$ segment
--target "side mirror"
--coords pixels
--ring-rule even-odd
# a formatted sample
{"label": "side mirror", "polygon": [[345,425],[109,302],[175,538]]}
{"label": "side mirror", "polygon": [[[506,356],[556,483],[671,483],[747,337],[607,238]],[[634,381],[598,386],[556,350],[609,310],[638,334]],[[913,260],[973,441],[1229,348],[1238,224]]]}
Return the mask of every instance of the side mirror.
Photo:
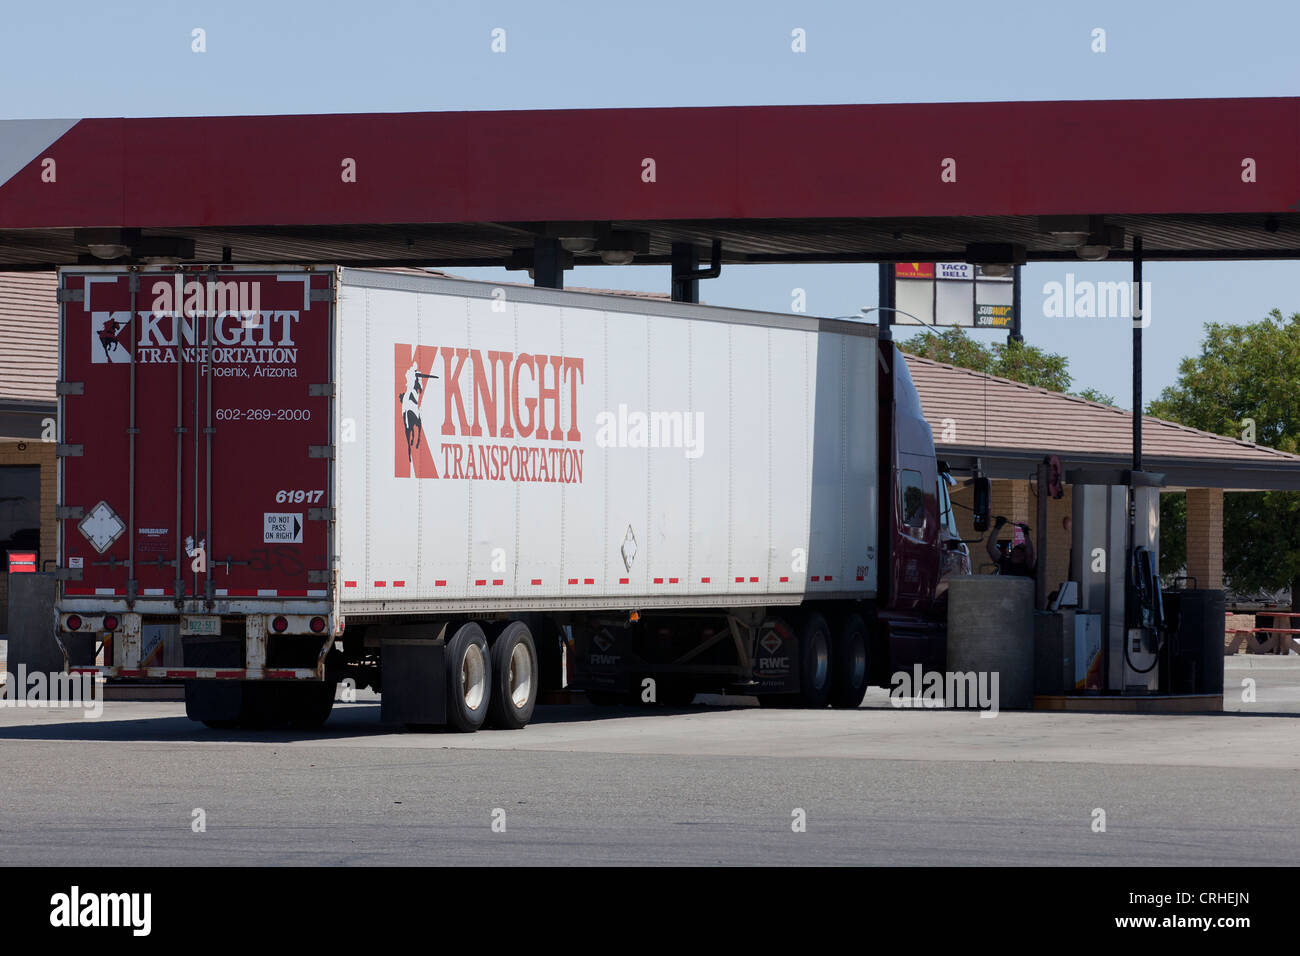
{"label": "side mirror", "polygon": [[973,479],[973,527],[976,532],[983,533],[988,530],[990,517],[991,483],[988,477],[978,476]]}

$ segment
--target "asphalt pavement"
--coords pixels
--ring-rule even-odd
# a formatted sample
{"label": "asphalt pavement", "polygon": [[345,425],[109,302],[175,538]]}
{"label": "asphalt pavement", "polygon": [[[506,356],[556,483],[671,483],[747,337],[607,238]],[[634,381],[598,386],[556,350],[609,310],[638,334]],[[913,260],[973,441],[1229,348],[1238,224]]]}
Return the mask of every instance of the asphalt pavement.
{"label": "asphalt pavement", "polygon": [[0,864],[601,864],[1151,864],[1155,865],[1292,864],[1300,857],[1300,830],[1293,809],[1300,782],[1300,658],[1236,658],[1227,662],[1225,714],[1151,715],[1009,712],[987,719],[976,712],[893,708],[883,691],[873,690],[861,710],[844,712],[758,709],[750,699],[709,698],[686,710],[544,706],[524,731],[410,733],[380,726],[377,699],[362,693],[356,703],[339,704],[323,729],[313,732],[213,731],[187,720],[181,703],[107,701],[98,719],[70,710],[0,707]]}

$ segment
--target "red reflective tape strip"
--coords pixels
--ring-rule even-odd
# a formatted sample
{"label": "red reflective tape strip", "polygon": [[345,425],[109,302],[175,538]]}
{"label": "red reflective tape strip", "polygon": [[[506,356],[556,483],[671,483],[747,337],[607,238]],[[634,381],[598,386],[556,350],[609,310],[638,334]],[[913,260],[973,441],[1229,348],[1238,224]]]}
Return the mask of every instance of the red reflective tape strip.
{"label": "red reflective tape strip", "polygon": [[819,582],[820,580],[820,576],[811,576],[811,581],[815,582]]}
{"label": "red reflective tape strip", "polygon": [[494,579],[492,582],[493,586],[500,586],[504,584],[503,579]]}
{"label": "red reflective tape strip", "polygon": [[228,590],[228,596],[254,597],[258,596],[258,589],[238,589],[232,588]]}
{"label": "red reflective tape strip", "polygon": [[673,577],[674,578],[669,578],[668,583],[671,584],[679,584],[679,578]]}
{"label": "red reflective tape strip", "polygon": [[372,585],[376,588],[382,588],[386,587],[386,581],[374,581]]}
{"label": "red reflective tape strip", "polygon": [[711,582],[711,581],[710,577],[702,577],[701,579],[701,583],[707,584]]}
{"label": "red reflective tape strip", "polygon": [[542,584],[542,579],[531,579],[531,585],[537,586]]}
{"label": "red reflective tape strip", "polygon": [[778,580],[782,583],[787,583],[789,580],[788,576],[781,576]]}
{"label": "red reflective tape strip", "polygon": [[860,582],[864,581],[865,579],[863,575],[857,575],[856,580]]}
{"label": "red reflective tape strip", "polygon": [[440,587],[447,586],[447,581],[439,579],[440,580],[435,580],[435,586]]}
{"label": "red reflective tape strip", "polygon": [[90,588],[80,587],[66,587],[65,585],[64,592],[66,596],[88,596],[93,595],[94,591]]}
{"label": "red reflective tape strip", "polygon": [[169,678],[197,678],[197,670],[188,670],[166,669],[166,676]]}
{"label": "red reflective tape strip", "polygon": [[760,579],[756,576],[754,576],[749,578],[750,583],[757,583]]}
{"label": "red reflective tape strip", "polygon": [[246,671],[241,669],[242,670],[232,670],[214,671],[214,677],[220,679],[241,678],[245,676]]}
{"label": "red reflective tape strip", "polygon": [[657,584],[662,584],[664,583],[664,579],[660,577],[661,578],[654,578],[654,583]]}
{"label": "red reflective tape strip", "polygon": [[744,577],[738,576],[735,579],[735,583],[744,583]]}
{"label": "red reflective tape strip", "polygon": [[625,585],[630,583],[630,578],[619,578],[619,584]]}
{"label": "red reflective tape strip", "polygon": [[825,577],[825,582],[829,582],[833,581],[833,577],[829,575],[828,575],[826,576]]}
{"label": "red reflective tape strip", "polygon": [[141,669],[131,669],[121,668],[116,671],[117,676],[128,677],[137,677],[144,676],[144,671]]}
{"label": "red reflective tape strip", "polygon": [[396,580],[392,582],[392,587],[398,588],[405,587],[405,580]]}
{"label": "red reflective tape strip", "polygon": [[265,677],[275,679],[294,678],[297,672],[293,670],[272,670],[268,669],[264,671]]}
{"label": "red reflective tape strip", "polygon": [[569,578],[566,582],[570,585],[574,585],[578,584],[578,578]]}
{"label": "red reflective tape strip", "polygon": [[354,580],[345,580],[344,584],[345,588],[356,588],[358,583]]}
{"label": "red reflective tape strip", "polygon": [[586,578],[583,583],[586,585],[592,585],[595,583],[593,578]]}
{"label": "red reflective tape strip", "polygon": [[487,582],[486,579],[475,579],[475,586],[486,586]]}

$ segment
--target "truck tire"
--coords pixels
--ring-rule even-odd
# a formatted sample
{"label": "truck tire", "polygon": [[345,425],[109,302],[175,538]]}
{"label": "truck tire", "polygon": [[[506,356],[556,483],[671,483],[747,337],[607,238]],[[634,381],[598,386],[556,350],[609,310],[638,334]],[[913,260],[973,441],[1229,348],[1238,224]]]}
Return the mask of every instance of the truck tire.
{"label": "truck tire", "polygon": [[492,683],[487,722],[489,726],[499,729],[522,729],[531,719],[535,707],[539,682],[538,655],[530,629],[521,621],[513,621],[502,630],[491,645],[491,665]]}
{"label": "truck tire", "polygon": [[484,723],[488,713],[492,687],[492,663],[487,639],[479,624],[472,622],[461,625],[446,646],[446,705],[448,725],[458,732],[476,732]]}
{"label": "truck tire", "polygon": [[867,626],[860,615],[850,614],[841,620],[833,637],[832,649],[830,705],[835,708],[853,709],[859,707],[867,691],[869,670],[869,644]]}
{"label": "truck tire", "polygon": [[825,708],[829,701],[831,690],[832,652],[832,638],[828,627],[822,615],[814,613],[805,617],[799,632],[800,689],[798,696],[800,706],[812,709]]}

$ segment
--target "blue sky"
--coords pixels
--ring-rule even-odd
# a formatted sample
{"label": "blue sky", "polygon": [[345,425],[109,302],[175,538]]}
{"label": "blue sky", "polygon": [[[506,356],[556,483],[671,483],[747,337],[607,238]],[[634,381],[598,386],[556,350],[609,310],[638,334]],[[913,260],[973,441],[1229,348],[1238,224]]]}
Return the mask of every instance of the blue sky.
{"label": "blue sky", "polygon": [[[1280,1],[1242,5],[1204,2],[1002,2],[998,3],[760,2],[406,2],[320,0],[191,2],[5,3],[0,34],[0,118],[716,105],[1276,96],[1300,96],[1300,4]],[[1300,264],[1288,263],[1152,263],[1145,270],[1152,287],[1152,323],[1146,334],[1145,373],[1148,398],[1175,379],[1179,358],[1196,350],[1205,321],[1253,322],[1273,308],[1300,312]],[[1076,388],[1094,386],[1128,404],[1130,325],[1123,319],[1053,319],[1042,316],[1043,284],[1066,276],[1105,282],[1129,278],[1127,264],[1033,264],[1024,271],[1024,332],[1028,342],[1069,355]],[[876,302],[875,266],[731,266],[701,289],[709,303],[783,311],[790,309],[792,288],[806,289],[809,313],[840,316]],[[668,290],[666,267],[576,269],[567,285]],[[792,54],[789,42],[793,28],[806,30],[807,53]],[[1091,30],[1106,29],[1107,53],[1090,52]],[[191,53],[191,30],[206,30],[207,53]],[[506,30],[506,54],[490,52],[492,29]],[[498,270],[468,270],[475,277],[500,278]]]}

